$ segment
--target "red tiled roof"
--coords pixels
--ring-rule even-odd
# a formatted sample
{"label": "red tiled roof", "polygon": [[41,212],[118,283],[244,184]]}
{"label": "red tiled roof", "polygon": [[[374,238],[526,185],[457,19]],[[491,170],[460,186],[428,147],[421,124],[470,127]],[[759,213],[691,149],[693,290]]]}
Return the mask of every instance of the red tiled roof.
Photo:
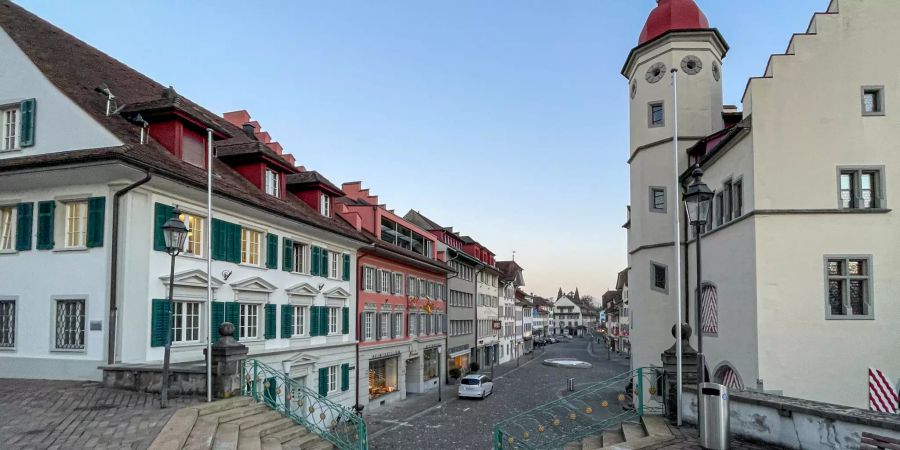
{"label": "red tiled roof", "polygon": [[659,0],[658,4],[650,14],[639,37],[639,45],[646,43],[670,31],[704,29],[709,28],[709,23],[706,17],[693,0]]}

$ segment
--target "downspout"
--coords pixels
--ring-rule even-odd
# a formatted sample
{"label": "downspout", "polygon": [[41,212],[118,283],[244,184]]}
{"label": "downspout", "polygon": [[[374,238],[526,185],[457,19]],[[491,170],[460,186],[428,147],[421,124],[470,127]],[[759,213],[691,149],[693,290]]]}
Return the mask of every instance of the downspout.
{"label": "downspout", "polygon": [[152,169],[148,169],[144,178],[116,192],[113,197],[113,201],[110,270],[110,282],[108,328],[107,364],[115,364],[116,336],[116,331],[118,307],[117,302],[117,289],[118,249],[119,227],[119,199],[132,190],[150,181],[152,177]]}
{"label": "downspout", "polygon": [[[445,353],[444,357],[445,361],[445,369],[448,373],[445,376],[445,384],[449,384],[449,364],[450,360],[449,343],[450,321],[449,312],[450,289],[449,284],[450,279],[457,277],[458,273],[452,275],[447,273],[445,290],[447,297],[445,300],[445,315],[446,319],[445,342]],[[456,260],[459,256],[459,252],[457,251],[455,256],[444,263],[448,263]]]}
{"label": "downspout", "polygon": [[360,345],[362,333],[363,308],[360,308],[360,300],[359,295],[361,283],[363,279],[363,271],[359,259],[361,255],[359,253],[367,248],[376,248],[376,243],[370,243],[367,247],[363,247],[358,254],[356,263],[357,265],[357,284],[356,288],[357,292],[357,303],[356,307],[357,311],[356,336],[356,370],[355,407],[358,414],[361,414],[362,409],[359,400],[359,385],[360,387],[359,374],[361,373],[360,360]]}

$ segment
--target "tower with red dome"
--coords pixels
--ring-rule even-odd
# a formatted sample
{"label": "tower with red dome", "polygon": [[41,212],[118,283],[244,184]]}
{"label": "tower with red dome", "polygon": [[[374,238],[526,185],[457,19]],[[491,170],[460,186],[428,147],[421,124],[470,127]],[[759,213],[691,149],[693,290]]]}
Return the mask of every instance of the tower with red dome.
{"label": "tower with red dome", "polygon": [[[688,170],[687,149],[697,141],[723,128],[722,61],[729,47],[694,0],[659,0],[649,15],[621,72],[626,77],[630,109],[630,223],[628,227],[629,273],[629,288],[634,316],[641,317],[641,324],[631,335],[634,367],[658,364],[660,354],[673,343],[670,331],[675,319],[677,285],[674,243],[673,214],[684,214],[680,199],[682,190],[674,181],[673,142],[675,113],[678,119],[678,174]],[[675,111],[672,83],[673,69],[678,81],[678,105]]]}

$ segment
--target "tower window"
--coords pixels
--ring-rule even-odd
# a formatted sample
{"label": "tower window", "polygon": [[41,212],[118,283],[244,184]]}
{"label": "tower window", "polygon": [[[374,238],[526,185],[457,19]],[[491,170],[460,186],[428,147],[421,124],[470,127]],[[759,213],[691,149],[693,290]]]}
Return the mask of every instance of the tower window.
{"label": "tower window", "polygon": [[649,104],[649,127],[664,127],[664,109],[663,102],[653,102]]}
{"label": "tower window", "polygon": [[884,115],[884,90],[883,86],[864,86],[862,89],[862,112],[864,116],[880,116]]}

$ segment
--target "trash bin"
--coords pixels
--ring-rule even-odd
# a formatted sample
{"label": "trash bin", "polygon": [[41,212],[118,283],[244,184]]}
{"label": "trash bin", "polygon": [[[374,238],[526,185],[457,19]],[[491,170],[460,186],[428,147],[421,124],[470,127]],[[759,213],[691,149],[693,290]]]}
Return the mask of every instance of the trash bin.
{"label": "trash bin", "polygon": [[700,419],[698,424],[700,443],[702,448],[714,450],[725,450],[729,448],[730,443],[728,390],[726,386],[715,383],[700,383],[699,402]]}

